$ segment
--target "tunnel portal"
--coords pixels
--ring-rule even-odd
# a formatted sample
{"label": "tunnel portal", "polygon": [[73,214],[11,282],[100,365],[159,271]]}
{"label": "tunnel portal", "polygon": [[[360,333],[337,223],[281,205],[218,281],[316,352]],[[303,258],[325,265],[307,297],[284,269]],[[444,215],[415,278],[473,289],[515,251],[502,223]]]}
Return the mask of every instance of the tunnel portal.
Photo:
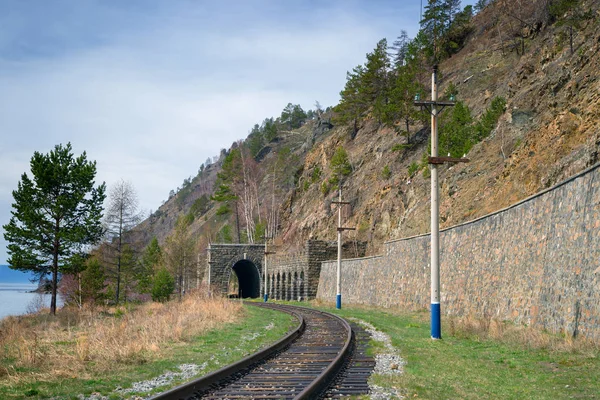
{"label": "tunnel portal", "polygon": [[239,286],[238,293],[238,298],[256,298],[260,297],[260,291],[261,283],[258,269],[250,260],[240,260],[233,265],[232,269],[232,273],[235,273],[238,279]]}

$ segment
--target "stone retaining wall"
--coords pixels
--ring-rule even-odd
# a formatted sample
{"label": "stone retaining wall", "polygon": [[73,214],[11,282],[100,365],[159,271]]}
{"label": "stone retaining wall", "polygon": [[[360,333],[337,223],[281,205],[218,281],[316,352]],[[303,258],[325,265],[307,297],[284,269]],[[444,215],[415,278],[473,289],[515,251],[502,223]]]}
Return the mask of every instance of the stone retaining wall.
{"label": "stone retaining wall", "polygon": [[[558,185],[505,209],[482,218],[441,231],[440,237],[441,299],[443,313],[457,315],[491,316],[535,326],[557,332],[600,338],[600,163]],[[344,303],[353,303],[412,309],[430,308],[430,236],[424,235],[416,237],[386,242],[384,255],[375,257],[347,260],[343,262],[342,294]],[[336,262],[323,262],[316,298],[331,301],[335,299]]]}

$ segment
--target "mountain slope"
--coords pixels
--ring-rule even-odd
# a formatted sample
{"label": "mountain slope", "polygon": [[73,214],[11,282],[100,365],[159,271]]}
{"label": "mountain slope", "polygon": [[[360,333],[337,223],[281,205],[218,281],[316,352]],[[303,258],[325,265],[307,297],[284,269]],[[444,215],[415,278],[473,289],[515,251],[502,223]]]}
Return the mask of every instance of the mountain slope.
{"label": "mountain slope", "polygon": [[[462,50],[440,64],[440,94],[452,82],[475,118],[480,118],[495,96],[506,98],[506,109],[492,133],[469,152],[470,163],[440,168],[441,226],[448,227],[500,209],[539,191],[599,161],[600,131],[596,123],[600,115],[600,82],[597,77],[600,66],[600,18],[597,1],[584,3],[593,13],[583,21],[574,38],[574,51],[572,55],[565,38],[566,26],[532,18],[530,23],[516,23],[517,19],[505,12],[512,2],[498,0],[473,18],[474,32]],[[337,126],[330,130],[313,120],[297,130],[282,132],[257,155],[259,169],[260,203],[269,203],[272,172],[278,155],[287,148],[287,183],[279,189],[280,197],[277,202],[280,215],[277,243],[284,251],[299,248],[307,238],[334,240],[337,217],[331,202],[337,195],[334,190],[325,194],[321,184],[331,177],[330,159],[340,145],[347,151],[353,170],[343,188],[343,197],[352,203],[345,210],[345,225],[358,228],[345,236],[351,240],[368,240],[368,253],[378,253],[381,243],[390,239],[424,233],[429,230],[429,181],[422,168],[415,174],[411,165],[419,165],[428,145],[429,125],[415,127],[411,146],[402,146],[406,139],[370,118],[360,122],[358,133],[354,135],[351,126]],[[217,162],[207,173],[192,180],[191,188],[167,201],[153,216],[139,227],[146,241],[155,235],[162,241],[170,232],[178,215],[188,213],[193,202],[201,196],[211,194],[220,166]],[[225,224],[235,226],[233,215],[217,216],[215,204],[207,213],[196,218],[191,228],[201,250],[209,241],[219,239],[217,234]],[[422,71],[425,81],[431,71]],[[527,15],[535,10],[520,10]]]}

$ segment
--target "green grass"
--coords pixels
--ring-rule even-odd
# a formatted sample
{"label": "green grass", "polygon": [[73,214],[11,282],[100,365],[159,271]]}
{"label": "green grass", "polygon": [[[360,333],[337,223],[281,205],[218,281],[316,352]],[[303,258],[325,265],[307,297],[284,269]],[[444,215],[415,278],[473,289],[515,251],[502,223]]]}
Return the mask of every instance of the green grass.
{"label": "green grass", "polygon": [[[379,386],[399,388],[409,398],[446,399],[539,399],[600,398],[600,360],[597,347],[570,351],[532,348],[524,343],[508,340],[494,341],[463,334],[452,336],[448,334],[448,326],[443,326],[443,340],[435,341],[430,338],[429,313],[401,313],[390,310],[359,308],[350,308],[345,306],[341,311],[326,307],[318,307],[345,317],[353,317],[373,324],[377,329],[390,335],[392,342],[406,362],[403,375],[394,376],[375,375],[370,379]],[[379,346],[370,351],[377,352],[385,350]]]}
{"label": "green grass", "polygon": [[[131,383],[150,379],[169,371],[179,372],[176,366],[186,363],[201,364],[208,361],[208,367],[200,374],[203,375],[234,362],[281,338],[291,328],[297,326],[297,321],[290,315],[271,310],[254,307],[245,307],[245,317],[241,322],[225,325],[196,338],[189,343],[174,343],[162,351],[164,355],[160,360],[118,367],[113,373],[96,376],[92,379],[81,379],[75,376],[62,376],[48,381],[38,380],[33,383],[7,383],[6,377],[0,379],[0,399],[36,399],[40,398],[67,399],[75,399],[78,394],[90,395],[91,393],[98,392],[111,398],[118,399],[124,397],[113,391],[118,387],[131,387]],[[260,334],[253,340],[243,339],[255,334]],[[274,323],[274,328],[266,331],[265,326]],[[34,375],[36,370],[32,368],[26,371]],[[169,387],[162,387],[155,392],[167,390]],[[174,386],[182,382],[175,382],[170,386]],[[93,364],[88,367],[93,372]]]}

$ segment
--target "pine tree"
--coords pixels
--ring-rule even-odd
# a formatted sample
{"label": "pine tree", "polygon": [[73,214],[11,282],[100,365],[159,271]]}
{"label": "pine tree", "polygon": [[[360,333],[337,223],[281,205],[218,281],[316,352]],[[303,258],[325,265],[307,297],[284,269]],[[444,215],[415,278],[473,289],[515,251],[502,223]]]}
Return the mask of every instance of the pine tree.
{"label": "pine tree", "polygon": [[217,175],[217,179],[215,185],[215,190],[211,198],[211,200],[222,203],[223,212],[220,214],[225,214],[231,212],[230,204],[238,199],[233,187],[235,178],[239,170],[239,165],[241,161],[239,154],[239,149],[232,149],[227,155],[224,160],[220,171]]}
{"label": "pine tree", "polygon": [[85,152],[76,159],[73,154],[71,144],[64,146],[58,145],[47,155],[35,151],[30,163],[33,180],[25,172],[21,177],[17,190],[13,191],[12,216],[8,224],[3,226],[5,239],[8,243],[9,264],[11,268],[23,271],[31,271],[39,276],[52,274],[52,288],[51,313],[56,314],[56,294],[59,274],[65,272],[77,272],[81,265],[81,260],[85,258],[82,254],[84,247],[99,242],[103,232],[101,221],[102,215],[102,205],[105,198],[105,183],[95,187],[96,163],[88,161]]}
{"label": "pine tree", "polygon": [[373,112],[373,116],[382,122],[385,114],[385,109],[388,102],[388,75],[390,68],[390,63],[387,51],[387,40],[382,38],[378,43],[373,52],[367,54],[367,59],[361,81],[361,90],[372,107]]}
{"label": "pine tree", "polygon": [[307,117],[306,114],[300,105],[294,105],[289,102],[282,112],[280,118],[282,123],[286,124],[288,129],[295,129],[300,127],[305,122]]}
{"label": "pine tree", "polygon": [[469,151],[475,142],[474,136],[473,121],[468,107],[463,103],[459,101],[452,107],[452,111],[443,118],[440,124],[439,143],[440,153],[444,155],[449,154],[453,157],[461,157]]}
{"label": "pine tree", "polygon": [[273,119],[274,118],[266,118],[263,122],[261,126],[261,129],[263,133],[266,142],[268,143],[270,142],[277,137],[278,132],[277,130],[277,126]]}
{"label": "pine tree", "polygon": [[444,41],[444,55],[452,55],[459,51],[464,45],[467,38],[474,28],[471,21],[473,16],[473,9],[471,5],[468,5],[461,11],[454,14],[450,25],[446,34],[446,37]]}
{"label": "pine tree", "polygon": [[152,300],[159,302],[165,302],[169,300],[171,295],[175,289],[175,281],[172,275],[164,268],[160,268],[157,272],[155,278],[153,282],[152,291]]}
{"label": "pine tree", "polygon": [[405,65],[407,61],[408,53],[408,47],[411,41],[406,30],[401,30],[401,33],[393,43],[390,49],[394,51],[391,55],[391,61],[396,69],[401,67]]}
{"label": "pine tree", "polygon": [[431,61],[434,65],[442,59],[442,50],[444,47],[444,37],[449,27],[451,19],[449,3],[445,0],[428,0],[428,3],[423,14],[423,18],[421,21],[421,31],[425,36],[427,40],[425,44],[427,51],[432,57]]}
{"label": "pine tree", "polygon": [[399,121],[403,122],[405,130],[404,131],[407,143],[410,143],[410,124],[423,118],[422,114],[413,104],[416,93],[422,92],[423,88],[417,80],[416,69],[414,63],[410,63],[397,69],[395,72],[394,80],[390,92],[390,101],[387,108],[384,121],[386,125],[400,132],[402,128],[397,125]]}
{"label": "pine tree", "polygon": [[361,66],[357,66],[351,72],[347,72],[347,80],[344,89],[340,92],[341,100],[334,110],[336,113],[336,121],[342,124],[352,123],[353,128],[352,139],[356,136],[358,129],[358,123],[362,118],[366,112],[369,104],[362,91],[362,81],[364,73],[364,68]]}
{"label": "pine tree", "polygon": [[138,288],[141,293],[150,293],[152,285],[153,278],[157,270],[164,265],[163,253],[156,237],[153,237],[149,244],[146,247],[142,255],[140,270],[137,277],[138,281]]}
{"label": "pine tree", "polygon": [[332,184],[337,184],[341,185],[346,177],[352,173],[352,167],[349,161],[348,155],[345,149],[340,146],[336,150],[330,161],[330,166],[332,170],[333,176],[332,180]]}
{"label": "pine tree", "polygon": [[84,301],[94,303],[94,304],[101,303],[105,298],[106,280],[106,276],[104,272],[104,268],[97,257],[93,256],[86,261],[86,269],[81,274],[82,297]]}

